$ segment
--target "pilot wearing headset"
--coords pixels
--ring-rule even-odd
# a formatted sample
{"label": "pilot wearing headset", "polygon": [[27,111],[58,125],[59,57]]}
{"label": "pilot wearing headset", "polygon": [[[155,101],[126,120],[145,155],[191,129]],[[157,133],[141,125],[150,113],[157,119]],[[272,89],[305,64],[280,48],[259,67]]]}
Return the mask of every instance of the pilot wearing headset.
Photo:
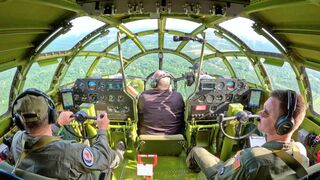
{"label": "pilot wearing headset", "polygon": [[199,147],[192,148],[186,160],[188,168],[196,172],[202,171],[208,179],[277,179],[281,177],[285,177],[288,178],[290,176],[296,179],[303,176],[307,173],[305,169],[309,165],[309,161],[306,155],[306,150],[302,144],[298,142],[294,142],[291,138],[295,130],[297,130],[305,117],[306,109],[302,96],[291,90],[276,90],[271,93],[271,97],[264,103],[264,108],[259,112],[260,120],[258,125],[258,129],[266,134],[266,140],[267,142],[260,147],[247,148],[237,152],[236,155],[225,162],[214,156],[204,149]]}
{"label": "pilot wearing headset", "polygon": [[13,103],[12,108],[12,118],[19,128],[24,130],[19,131],[14,135],[11,147],[11,153],[15,162],[15,168],[19,168],[31,172],[52,178],[65,179],[92,179],[94,175],[91,171],[107,171],[117,166],[123,157],[123,151],[119,150],[114,151],[109,146],[106,131],[108,127],[109,121],[106,113],[98,117],[97,121],[98,131],[96,140],[91,148],[85,144],[72,141],[63,140],[52,134],[52,126],[56,124],[60,126],[69,124],[73,119],[73,113],[69,111],[61,112],[57,120],[55,116],[55,104],[49,96],[39,90],[31,88],[25,91],[18,96]]}
{"label": "pilot wearing headset", "polygon": [[171,80],[173,77],[168,73],[162,70],[157,70],[152,77],[150,85],[154,89],[144,91],[140,96],[138,100],[138,113],[139,117],[138,126],[138,133],[141,134],[180,134],[184,132],[184,103],[182,95],[178,92],[171,90]]}

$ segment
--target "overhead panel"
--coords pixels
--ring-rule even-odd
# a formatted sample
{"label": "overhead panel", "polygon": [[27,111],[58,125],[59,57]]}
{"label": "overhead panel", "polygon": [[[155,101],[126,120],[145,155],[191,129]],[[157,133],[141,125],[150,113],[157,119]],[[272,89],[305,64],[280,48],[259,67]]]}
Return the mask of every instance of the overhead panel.
{"label": "overhead panel", "polygon": [[273,0],[269,0],[267,1],[255,1],[246,9],[246,13],[250,16],[264,24],[274,35],[277,39],[283,43],[286,47],[290,49],[291,53],[298,55],[296,56],[306,60],[311,59],[309,60],[320,62],[319,52],[314,50],[320,49],[320,44],[318,43],[320,34],[320,21],[319,14],[320,10],[319,1],[306,1],[298,0],[292,1],[285,0],[281,1]]}
{"label": "overhead panel", "polygon": [[31,54],[33,50],[61,24],[63,20],[74,16],[76,12],[80,12],[81,10],[75,2],[67,1],[62,1],[53,3],[44,1],[35,1],[16,0],[12,1],[0,1],[0,14],[1,18],[0,29],[0,63],[2,63],[24,59]]}

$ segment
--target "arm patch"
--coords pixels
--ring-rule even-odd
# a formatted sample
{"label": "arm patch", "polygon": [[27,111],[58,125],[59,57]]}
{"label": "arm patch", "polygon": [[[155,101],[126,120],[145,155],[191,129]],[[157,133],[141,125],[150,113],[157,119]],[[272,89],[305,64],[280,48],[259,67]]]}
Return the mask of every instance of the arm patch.
{"label": "arm patch", "polygon": [[92,151],[87,147],[85,147],[82,152],[82,157],[83,161],[86,166],[91,167],[93,165],[94,161],[94,159]]}

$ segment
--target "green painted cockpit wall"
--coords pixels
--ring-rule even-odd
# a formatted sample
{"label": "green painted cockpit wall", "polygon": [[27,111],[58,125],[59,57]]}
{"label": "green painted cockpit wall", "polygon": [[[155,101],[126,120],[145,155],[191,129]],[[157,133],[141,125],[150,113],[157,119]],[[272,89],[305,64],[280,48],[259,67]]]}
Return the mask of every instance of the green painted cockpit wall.
{"label": "green painted cockpit wall", "polygon": [[[213,51],[213,54],[206,55],[204,59],[215,57],[221,57],[233,77],[235,77],[235,71],[226,59],[226,56],[247,56],[251,62],[262,85],[265,90],[271,90],[271,86],[270,79],[261,62],[261,58],[266,58],[284,60],[290,63],[296,75],[300,90],[307,99],[311,102],[310,92],[304,71],[304,66],[320,71],[320,54],[319,33],[320,22],[318,15],[320,11],[319,0],[307,1],[309,0],[285,0],[281,1],[275,0],[252,0],[250,5],[240,15],[254,20],[257,24],[258,31],[263,32],[261,28],[265,29],[279,41],[286,49],[282,49],[271,37],[266,37],[283,53],[282,56],[270,53],[264,53],[252,51],[246,44],[226,30],[216,25],[229,17],[223,16],[212,16],[212,14],[198,14],[164,13],[158,16],[158,29],[154,31],[150,31],[134,33],[124,27],[122,23],[154,17],[147,13],[143,14],[118,14],[106,16],[91,15],[94,17],[107,23],[111,27],[117,27],[126,36],[120,41],[124,42],[129,39],[133,40],[141,52],[128,59],[124,59],[126,67],[132,62],[143,55],[160,52],[166,52],[180,56],[190,62],[198,61],[181,52],[187,42],[183,42],[174,50],[167,50],[164,44],[164,33],[179,35],[195,35],[210,27],[217,29],[230,42],[239,47],[240,52],[220,52],[210,44],[206,47]],[[54,58],[63,57],[61,61],[51,84],[50,91],[55,93],[71,61],[77,56],[97,56],[96,60],[91,66],[87,74],[88,76],[101,57],[106,57],[114,59],[118,59],[118,55],[108,53],[118,44],[114,43],[101,52],[87,52],[81,51],[95,38],[105,32],[106,27],[102,30],[91,33],[80,41],[77,45],[68,51],[40,54],[38,53],[67,28],[67,23],[73,18],[86,14],[75,1],[63,0],[59,1],[47,0],[36,0],[32,1],[22,0],[2,0],[0,3],[0,15],[1,19],[0,28],[0,71],[19,66],[19,70],[12,85],[13,86],[10,98],[13,99],[23,88],[24,81],[29,69],[33,62]],[[166,18],[178,18],[192,21],[203,24],[190,33],[185,33],[177,31],[165,29]],[[158,49],[146,50],[137,37],[150,33],[158,33]],[[312,112],[308,112],[309,115],[314,117],[319,120]],[[47,39],[55,30],[57,33]]]}

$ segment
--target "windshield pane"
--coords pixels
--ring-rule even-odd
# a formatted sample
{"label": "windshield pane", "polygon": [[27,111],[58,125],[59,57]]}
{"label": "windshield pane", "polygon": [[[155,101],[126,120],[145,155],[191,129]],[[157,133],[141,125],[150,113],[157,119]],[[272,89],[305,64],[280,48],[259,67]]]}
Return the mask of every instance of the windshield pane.
{"label": "windshield pane", "polygon": [[[192,41],[188,41],[190,42],[183,48],[181,52],[186,54],[192,58],[192,59],[199,58],[201,54],[201,47],[202,45],[200,43]],[[204,49],[204,55],[212,54],[213,52],[209,49],[206,47]]]}
{"label": "windshield pane", "polygon": [[311,87],[312,95],[312,100],[313,110],[319,114],[320,114],[320,73],[319,71],[311,70],[313,69],[306,68],[306,70],[308,77],[309,83]]}
{"label": "windshield pane", "polygon": [[68,83],[74,82],[76,79],[81,78],[85,78],[87,72],[96,57],[91,57],[93,56],[88,57],[82,56],[78,56],[74,58],[66,74],[64,78],[63,77],[62,85]]}
{"label": "windshield pane", "polygon": [[91,77],[96,77],[94,78],[102,77],[106,75],[112,75],[117,73],[120,69],[120,62],[117,60],[106,58],[102,58],[99,63],[94,69],[91,75]]}
{"label": "windshield pane", "polygon": [[139,20],[131,22],[125,23],[124,26],[130,30],[133,33],[142,32],[140,31],[154,30],[158,29],[158,20],[156,19],[146,19],[144,20]]}
{"label": "windshield pane", "polygon": [[17,68],[14,68],[0,72],[0,84],[1,88],[0,103],[0,114],[2,114],[6,112],[8,110],[9,100],[10,91],[12,82]]}
{"label": "windshield pane", "polygon": [[241,79],[245,79],[246,81],[260,85],[261,85],[259,80],[251,63],[248,58],[244,57],[227,57],[231,65],[234,70],[237,77],[237,78]]}
{"label": "windshield pane", "polygon": [[195,29],[201,25],[199,24],[191,21],[178,19],[171,18],[167,18],[166,21],[166,30],[174,30],[183,32],[188,33],[190,33]]}
{"label": "windshield pane", "polygon": [[173,36],[175,36],[167,33],[166,33],[164,35],[164,47],[168,49],[173,49],[175,50],[181,42],[177,42],[173,41]]}
{"label": "windshield pane", "polygon": [[253,26],[254,22],[248,19],[240,17],[238,17],[219,24],[222,27],[234,34],[248,45],[252,50],[279,53],[281,52],[268,40],[263,36],[258,34],[252,29],[252,24]]}
{"label": "windshield pane", "polygon": [[153,49],[158,48],[158,33],[154,33],[154,34],[147,35],[138,37],[138,38],[147,50],[149,49]]}
{"label": "windshield pane", "polygon": [[50,88],[50,84],[51,82],[56,69],[59,64],[60,63],[61,59],[57,59],[53,61],[54,63],[45,66],[41,66],[41,62],[40,64],[37,62],[32,65],[26,77],[26,80],[24,86],[24,90],[26,90],[28,88],[36,88],[40,90],[45,92],[46,91]]}
{"label": "windshield pane", "polygon": [[106,35],[97,39],[85,48],[84,51],[102,51],[109,46],[117,41],[117,35],[118,29],[114,28],[109,28],[109,33]]}
{"label": "windshield pane", "polygon": [[189,71],[189,67],[192,67],[192,64],[183,58],[179,56],[172,54],[164,53],[163,68],[166,71],[171,73],[175,78],[182,77],[182,74]]}
{"label": "windshield pane", "polygon": [[268,64],[263,64],[271,80],[271,83],[274,90],[277,89],[291,89],[296,91],[299,92],[299,88],[297,83],[296,76],[289,63],[285,62],[284,61],[284,65],[281,67]]}
{"label": "windshield pane", "polygon": [[80,17],[71,21],[72,25],[73,25],[70,31],[69,31],[65,34],[63,34],[58,37],[45,48],[42,53],[56,51],[63,51],[71,49],[74,45],[91,32],[100,27],[106,24],[102,22],[89,17]]}
{"label": "windshield pane", "polygon": [[[158,54],[156,53],[154,54],[150,54],[142,57],[138,59],[133,62],[127,67],[125,71],[127,75],[143,77],[145,78],[152,73],[159,69],[159,63]],[[172,73],[172,74],[175,78],[182,77],[182,74],[189,71],[189,67],[193,66],[186,60],[176,55],[171,54],[167,53],[164,53],[163,68],[166,71]],[[183,80],[178,82],[178,88],[177,90],[185,97],[186,97],[193,91],[194,87],[190,87],[186,88],[185,85],[185,81]],[[150,89],[150,85],[148,83],[146,87],[145,88]]]}
{"label": "windshield pane", "polygon": [[234,45],[230,42],[223,38],[221,38],[215,35],[214,31],[216,30],[212,28],[210,28],[204,31],[205,33],[206,31],[206,38],[207,42],[211,44],[213,46],[220,51],[239,51],[239,49]]}
{"label": "windshield pane", "polygon": [[[140,52],[141,52],[139,48],[136,45],[131,39],[128,39],[126,42],[122,43],[121,47],[122,52],[122,56],[127,59],[131,58],[134,55]],[[110,53],[114,54],[118,56],[118,46],[117,46],[111,50]]]}
{"label": "windshield pane", "polygon": [[202,66],[202,70],[212,76],[216,75],[224,77],[231,77],[231,75],[229,71],[221,58],[215,57],[217,58],[212,58],[204,61]]}
{"label": "windshield pane", "polygon": [[137,76],[145,78],[150,74],[155,71],[159,68],[159,61],[158,54],[148,54],[137,59],[129,65],[128,66],[125,70],[126,74],[129,75],[133,76]]}

